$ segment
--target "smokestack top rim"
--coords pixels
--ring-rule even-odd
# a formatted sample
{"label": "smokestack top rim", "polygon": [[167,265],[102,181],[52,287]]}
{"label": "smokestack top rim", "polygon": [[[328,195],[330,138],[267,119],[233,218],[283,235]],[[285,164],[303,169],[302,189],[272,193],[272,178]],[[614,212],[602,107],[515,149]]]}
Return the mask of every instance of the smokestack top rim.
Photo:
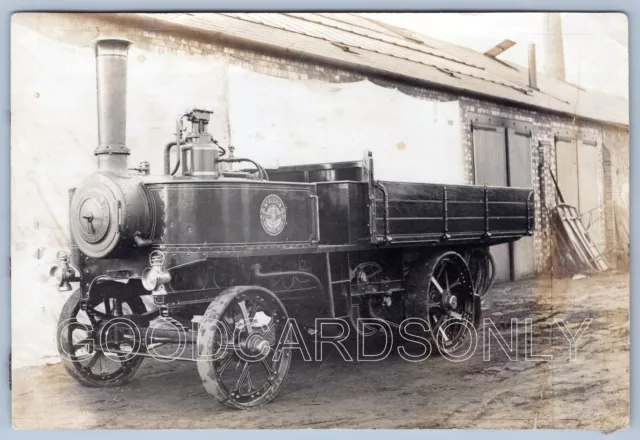
{"label": "smokestack top rim", "polygon": [[114,55],[127,56],[129,48],[134,44],[132,41],[125,38],[115,37],[99,37],[93,41],[93,47],[95,51],[95,57]]}
{"label": "smokestack top rim", "polygon": [[104,37],[99,37],[93,40],[93,45],[105,42],[109,42],[124,43],[128,45],[132,45],[133,43],[132,41],[126,38],[114,36],[102,36]]}

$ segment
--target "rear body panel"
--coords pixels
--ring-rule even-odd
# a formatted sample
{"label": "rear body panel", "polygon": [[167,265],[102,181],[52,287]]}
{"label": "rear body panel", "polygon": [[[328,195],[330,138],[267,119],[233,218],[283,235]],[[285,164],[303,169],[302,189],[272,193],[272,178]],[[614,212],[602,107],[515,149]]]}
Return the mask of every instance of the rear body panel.
{"label": "rear body panel", "polygon": [[531,189],[496,187],[389,182],[379,182],[385,191],[376,191],[375,207],[376,232],[380,233],[388,228],[388,238],[391,242],[452,241],[468,241],[481,240],[489,244],[509,238],[514,240],[533,231],[533,217],[534,209]]}

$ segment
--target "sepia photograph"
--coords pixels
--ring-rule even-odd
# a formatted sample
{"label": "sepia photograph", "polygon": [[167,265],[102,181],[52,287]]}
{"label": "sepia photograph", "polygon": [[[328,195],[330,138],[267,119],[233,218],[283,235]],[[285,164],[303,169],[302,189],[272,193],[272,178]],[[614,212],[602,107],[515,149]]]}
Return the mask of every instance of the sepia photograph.
{"label": "sepia photograph", "polygon": [[585,12],[18,12],[10,19],[11,251],[11,419],[15,430],[223,429],[578,429],[611,432],[628,428],[630,411],[629,26],[625,13]]}

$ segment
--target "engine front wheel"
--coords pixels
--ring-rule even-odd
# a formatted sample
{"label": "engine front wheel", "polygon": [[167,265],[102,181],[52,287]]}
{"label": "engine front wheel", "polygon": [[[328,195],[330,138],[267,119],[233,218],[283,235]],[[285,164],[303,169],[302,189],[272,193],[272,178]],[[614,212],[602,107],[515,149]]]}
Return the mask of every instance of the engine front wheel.
{"label": "engine front wheel", "polygon": [[141,342],[134,333],[134,326],[129,325],[126,319],[127,315],[146,313],[146,308],[140,296],[120,300],[112,298],[88,304],[86,312],[80,308],[80,291],[76,290],[64,305],[59,319],[57,331],[57,346],[64,366],[70,375],[82,385],[90,387],[115,387],[123,385],[131,380],[144,360],[144,357],[136,354]]}

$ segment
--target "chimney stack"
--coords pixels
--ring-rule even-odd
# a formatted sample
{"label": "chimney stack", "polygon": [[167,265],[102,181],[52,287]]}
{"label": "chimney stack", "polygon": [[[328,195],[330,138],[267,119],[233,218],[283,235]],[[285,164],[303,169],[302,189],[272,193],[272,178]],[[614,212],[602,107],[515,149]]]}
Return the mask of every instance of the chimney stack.
{"label": "chimney stack", "polygon": [[127,85],[127,61],[128,49],[131,43],[123,39],[110,38],[98,40],[95,45],[97,90],[98,132],[99,144],[94,153],[98,158],[98,169],[119,173],[127,170],[127,162],[129,151],[126,145],[126,115]]}
{"label": "chimney stack", "polygon": [[546,57],[546,71],[549,75],[565,82],[565,69],[564,56],[563,39],[561,17],[560,13],[544,13],[544,38]]}
{"label": "chimney stack", "polygon": [[528,65],[529,83],[529,87],[533,89],[538,89],[537,82],[537,77],[536,54],[536,48],[535,44],[528,44]]}

